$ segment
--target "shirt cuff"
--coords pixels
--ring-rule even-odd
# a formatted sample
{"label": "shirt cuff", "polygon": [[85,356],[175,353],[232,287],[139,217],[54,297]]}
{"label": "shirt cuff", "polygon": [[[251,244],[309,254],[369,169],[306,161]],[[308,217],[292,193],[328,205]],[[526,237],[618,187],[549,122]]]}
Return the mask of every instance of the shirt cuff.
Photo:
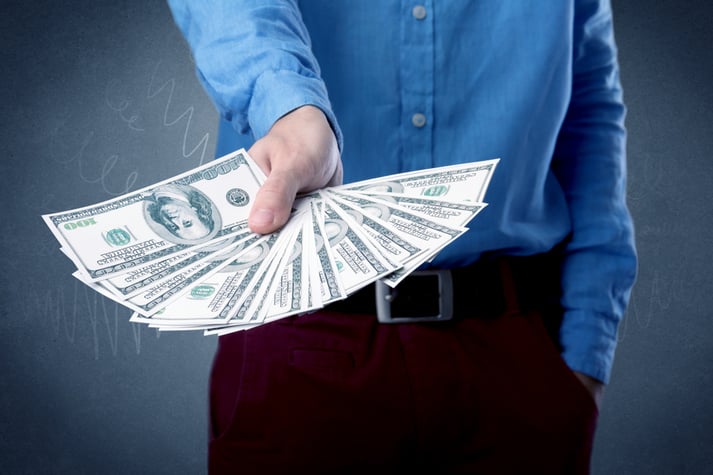
{"label": "shirt cuff", "polygon": [[562,356],[570,369],[587,375],[606,384],[609,382],[617,340],[617,332],[618,320],[600,313],[581,311],[570,311],[565,313],[560,332],[560,342],[562,346]]}
{"label": "shirt cuff", "polygon": [[266,135],[275,122],[284,115],[302,106],[312,105],[322,110],[327,118],[335,135],[340,151],[344,148],[342,134],[330,105],[325,85],[321,79],[314,77],[307,77],[291,71],[283,70],[277,71],[266,71],[260,75],[256,81],[248,111],[249,122],[254,138],[258,139]]}

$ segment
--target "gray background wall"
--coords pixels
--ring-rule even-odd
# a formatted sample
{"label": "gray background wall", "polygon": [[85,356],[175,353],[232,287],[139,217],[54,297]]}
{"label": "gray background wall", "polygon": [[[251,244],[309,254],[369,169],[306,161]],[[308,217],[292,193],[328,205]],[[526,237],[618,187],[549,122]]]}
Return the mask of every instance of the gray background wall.
{"label": "gray background wall", "polygon": [[[108,473],[197,474],[205,472],[206,420],[206,385],[215,339],[196,334],[162,334],[128,323],[129,311],[95,295],[71,279],[72,264],[62,256],[39,214],[90,204],[153,183],[211,159],[215,140],[215,112],[195,80],[188,52],[163,2],[85,1],[3,1],[0,18],[1,60],[0,179],[2,194],[0,300],[0,474]],[[614,373],[601,415],[593,462],[594,474],[710,474],[713,466],[713,332],[712,311],[713,187],[713,8],[707,0],[614,0],[615,22],[629,117],[629,201],[636,223],[641,265],[628,316],[621,327]]]}

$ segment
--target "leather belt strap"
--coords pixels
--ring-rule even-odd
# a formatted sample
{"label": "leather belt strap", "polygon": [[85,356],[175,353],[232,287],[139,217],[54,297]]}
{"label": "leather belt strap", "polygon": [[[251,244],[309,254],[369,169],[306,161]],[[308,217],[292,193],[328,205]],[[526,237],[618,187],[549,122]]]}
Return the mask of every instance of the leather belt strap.
{"label": "leather belt strap", "polygon": [[[448,271],[452,293],[451,302],[453,318],[493,317],[504,314],[512,314],[537,309],[559,309],[560,262],[555,252],[522,257],[504,256],[484,258],[467,267],[455,268]],[[443,288],[443,282],[432,272],[415,272],[401,282],[387,297],[392,305],[391,311],[397,313],[396,318],[405,317],[403,321],[418,321],[421,317],[425,321],[440,320],[429,316],[438,315],[441,310],[439,286]],[[379,311],[375,285],[371,284],[343,300],[328,305],[325,310],[339,313],[376,315]]]}

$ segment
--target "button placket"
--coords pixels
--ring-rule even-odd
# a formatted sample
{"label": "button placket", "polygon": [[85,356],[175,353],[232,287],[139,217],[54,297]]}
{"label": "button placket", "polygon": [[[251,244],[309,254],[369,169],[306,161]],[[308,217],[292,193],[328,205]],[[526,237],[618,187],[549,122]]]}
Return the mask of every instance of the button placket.
{"label": "button placket", "polygon": [[421,20],[425,19],[427,15],[427,11],[425,7],[422,5],[417,5],[413,7],[412,11],[412,15],[415,19],[420,20]]}
{"label": "button placket", "polygon": [[401,76],[404,80],[401,89],[402,121],[400,125],[400,133],[402,150],[400,167],[405,170],[427,168],[433,165],[432,146],[433,122],[434,66],[434,13],[432,0],[402,0],[401,37],[402,44],[400,54]]}
{"label": "button placket", "polygon": [[416,113],[412,115],[411,121],[414,127],[421,128],[425,126],[427,121],[427,119],[425,115],[421,113]]}

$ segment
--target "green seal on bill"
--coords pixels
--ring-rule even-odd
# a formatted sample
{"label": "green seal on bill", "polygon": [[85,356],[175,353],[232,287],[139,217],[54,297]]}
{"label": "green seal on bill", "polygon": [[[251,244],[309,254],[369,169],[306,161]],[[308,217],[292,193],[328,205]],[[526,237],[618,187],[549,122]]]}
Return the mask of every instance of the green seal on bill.
{"label": "green seal on bill", "polygon": [[115,246],[123,246],[127,244],[131,241],[131,237],[128,232],[120,228],[116,228],[109,231],[104,234],[104,238],[106,242],[110,245]]}
{"label": "green seal on bill", "polygon": [[231,205],[239,207],[246,206],[250,202],[250,198],[248,193],[244,190],[239,188],[234,188],[229,190],[226,194],[226,199]]}
{"label": "green seal on bill", "polygon": [[447,194],[449,187],[445,185],[436,185],[430,187],[423,190],[422,195],[432,197],[441,196]]}
{"label": "green seal on bill", "polygon": [[215,288],[210,285],[200,285],[195,287],[191,291],[191,298],[196,299],[205,299],[211,296],[215,292]]}

